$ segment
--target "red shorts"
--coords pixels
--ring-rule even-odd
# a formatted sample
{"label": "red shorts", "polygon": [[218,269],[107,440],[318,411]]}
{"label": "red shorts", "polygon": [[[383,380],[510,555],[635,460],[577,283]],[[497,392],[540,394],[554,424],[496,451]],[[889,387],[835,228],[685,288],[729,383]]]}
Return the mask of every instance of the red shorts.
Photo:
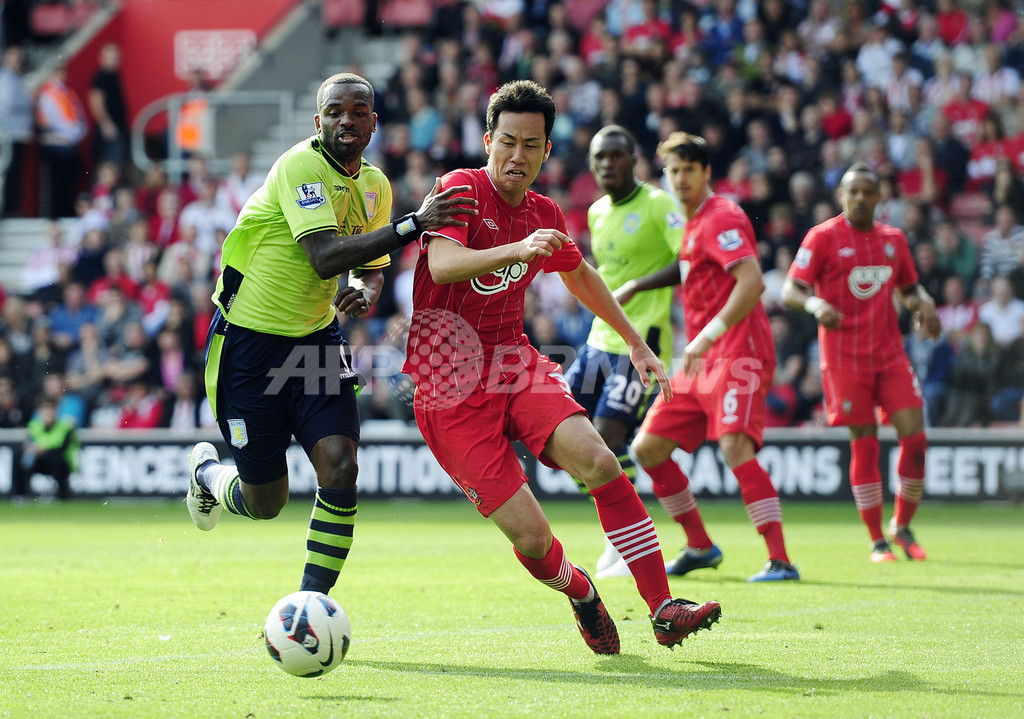
{"label": "red shorts", "polygon": [[673,441],[686,452],[692,453],[706,440],[716,441],[725,434],[742,433],[752,438],[758,450],[762,446],[766,396],[771,388],[775,365],[752,358],[718,358],[712,366],[696,377],[688,377],[681,371],[676,373],[671,380],[674,397],[667,403],[660,393],[645,418],[641,430]]}
{"label": "red shorts", "polygon": [[863,425],[876,423],[875,405],[881,408],[884,418],[904,409],[923,407],[922,394],[918,380],[908,360],[904,359],[874,373],[857,373],[835,370],[823,370],[822,375],[822,387],[830,426]]}
{"label": "red shorts", "polygon": [[567,417],[585,411],[573,398],[558,365],[537,352],[519,375],[505,382],[471,392],[454,405],[416,401],[414,405],[416,420],[425,442],[443,468],[486,518],[506,501],[528,480],[511,443],[522,442],[532,454],[549,466],[555,466],[543,456],[545,444],[557,426]]}

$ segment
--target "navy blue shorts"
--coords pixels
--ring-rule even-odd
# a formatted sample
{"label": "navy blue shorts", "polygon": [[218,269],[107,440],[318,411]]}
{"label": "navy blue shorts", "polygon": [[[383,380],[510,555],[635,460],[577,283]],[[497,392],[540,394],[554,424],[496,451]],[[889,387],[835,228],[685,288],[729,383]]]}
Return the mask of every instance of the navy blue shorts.
{"label": "navy blue shorts", "polygon": [[588,344],[582,348],[564,375],[577,402],[585,408],[591,418],[603,417],[623,423],[631,430],[639,426],[657,391],[658,385],[654,381],[651,388],[645,388],[628,355],[615,354],[596,349]]}
{"label": "navy blue shorts", "polygon": [[306,337],[293,338],[258,332],[229,324],[218,309],[214,316],[207,339],[206,358],[206,389],[222,434],[229,446],[242,480],[252,484],[264,484],[281,478],[287,474],[286,452],[294,435],[308,455],[316,442],[326,436],[345,435],[358,441],[360,420],[355,390],[356,377],[347,358],[347,347],[337,322]]}

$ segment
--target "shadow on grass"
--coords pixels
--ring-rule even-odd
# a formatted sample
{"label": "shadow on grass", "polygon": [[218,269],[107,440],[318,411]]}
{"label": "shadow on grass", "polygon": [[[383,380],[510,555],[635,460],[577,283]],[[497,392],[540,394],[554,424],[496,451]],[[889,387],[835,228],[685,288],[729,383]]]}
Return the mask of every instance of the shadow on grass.
{"label": "shadow on grass", "polygon": [[[804,577],[797,581],[762,583],[765,587],[785,587],[797,590],[801,587],[835,587],[868,590],[890,591],[899,590],[907,591],[948,593],[960,596],[972,591],[988,596],[1015,598],[1024,598],[1024,590],[1017,590],[988,587],[972,587],[946,585],[877,583],[815,580]],[[719,576],[714,581],[704,582],[695,582],[690,586],[704,590],[717,584],[728,585],[750,585],[748,581],[739,577]],[[992,567],[1010,570],[1022,570],[1021,565],[992,565]],[[683,577],[670,577],[670,581],[681,579]],[[690,594],[697,595],[698,591],[690,590]],[[689,574],[685,579],[693,579]]]}
{"label": "shadow on grass", "polygon": [[491,679],[515,679],[543,682],[607,687],[610,683],[641,689],[678,689],[682,686],[701,691],[725,691],[746,690],[811,695],[839,695],[850,691],[886,693],[901,691],[929,692],[961,697],[965,694],[990,697],[1006,697],[1019,696],[1014,692],[973,691],[962,687],[948,688],[933,685],[906,671],[896,671],[843,679],[816,676],[808,677],[752,664],[691,661],[679,669],[653,665],[646,659],[635,655],[624,654],[616,656],[603,657],[598,664],[585,666],[578,670],[561,670],[453,665],[436,662],[353,660],[350,664],[391,672]]}

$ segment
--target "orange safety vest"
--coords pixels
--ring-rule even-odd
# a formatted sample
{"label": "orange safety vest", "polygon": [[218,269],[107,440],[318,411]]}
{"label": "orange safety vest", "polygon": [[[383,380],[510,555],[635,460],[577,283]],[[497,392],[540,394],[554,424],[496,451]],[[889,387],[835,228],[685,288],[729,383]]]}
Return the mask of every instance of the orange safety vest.
{"label": "orange safety vest", "polygon": [[208,103],[205,98],[199,97],[185,101],[180,110],[179,119],[175,135],[178,144],[183,150],[198,152],[203,148],[204,138],[204,130],[203,126],[208,107]]}

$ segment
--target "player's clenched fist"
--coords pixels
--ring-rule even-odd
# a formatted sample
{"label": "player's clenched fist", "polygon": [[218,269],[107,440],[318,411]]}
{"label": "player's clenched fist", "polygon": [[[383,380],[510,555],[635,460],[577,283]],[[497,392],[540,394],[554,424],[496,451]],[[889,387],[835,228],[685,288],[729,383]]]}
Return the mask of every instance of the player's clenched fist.
{"label": "player's clenched fist", "polygon": [[517,258],[523,262],[528,262],[538,256],[550,257],[557,250],[561,248],[563,243],[569,241],[569,237],[561,231],[554,229],[538,229],[518,243]]}

